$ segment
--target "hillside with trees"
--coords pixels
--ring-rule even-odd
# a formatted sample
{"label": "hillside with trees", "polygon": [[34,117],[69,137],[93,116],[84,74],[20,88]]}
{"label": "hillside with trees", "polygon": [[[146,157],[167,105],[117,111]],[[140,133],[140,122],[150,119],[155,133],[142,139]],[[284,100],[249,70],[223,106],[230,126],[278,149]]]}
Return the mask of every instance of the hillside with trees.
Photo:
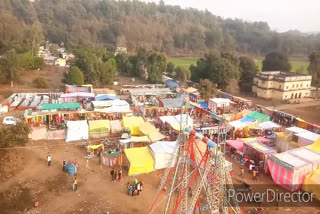
{"label": "hillside with trees", "polygon": [[68,47],[106,47],[110,50],[114,50],[118,46],[126,46],[131,53],[142,47],[146,49],[164,53],[168,55],[202,55],[210,50],[236,51],[243,54],[258,55],[264,55],[273,51],[278,51],[290,56],[307,56],[315,50],[320,48],[320,35],[309,35],[294,31],[283,33],[278,33],[271,30],[266,22],[255,22],[251,23],[236,19],[224,19],[207,11],[201,11],[194,9],[182,9],[178,6],[165,5],[163,1],[158,5],[154,3],[147,3],[136,1],[90,0],[37,0],[32,3],[28,0],[1,0],[0,7],[1,12],[0,37],[0,55],[13,47],[20,52],[27,48],[31,48],[32,44],[36,44],[41,37],[40,29],[46,39],[57,44],[63,43]]}

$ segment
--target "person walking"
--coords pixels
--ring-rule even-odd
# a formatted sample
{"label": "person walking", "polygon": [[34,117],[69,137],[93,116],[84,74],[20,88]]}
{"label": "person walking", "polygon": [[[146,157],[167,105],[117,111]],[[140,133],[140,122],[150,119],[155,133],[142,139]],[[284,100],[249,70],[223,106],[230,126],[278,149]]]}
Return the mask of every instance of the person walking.
{"label": "person walking", "polygon": [[253,172],[253,180],[256,181],[257,181],[257,170],[255,169],[254,168],[252,174]]}
{"label": "person walking", "polygon": [[89,159],[90,158],[86,157],[86,168],[88,171],[89,167]]}
{"label": "person walking", "polygon": [[242,182],[243,184],[244,182],[244,174],[245,170],[242,168],[241,169],[240,175]]}
{"label": "person walking", "polygon": [[52,160],[50,153],[48,153],[47,158],[48,166],[52,165],[51,164],[51,160]]}
{"label": "person walking", "polygon": [[73,185],[73,191],[77,191],[77,186],[78,182],[77,181],[77,177],[75,177]]}
{"label": "person walking", "polygon": [[62,170],[65,171],[66,162],[67,161],[63,160],[62,165]]}
{"label": "person walking", "polygon": [[115,171],[113,167],[112,170],[110,172],[111,177],[112,181],[114,181],[114,177]]}

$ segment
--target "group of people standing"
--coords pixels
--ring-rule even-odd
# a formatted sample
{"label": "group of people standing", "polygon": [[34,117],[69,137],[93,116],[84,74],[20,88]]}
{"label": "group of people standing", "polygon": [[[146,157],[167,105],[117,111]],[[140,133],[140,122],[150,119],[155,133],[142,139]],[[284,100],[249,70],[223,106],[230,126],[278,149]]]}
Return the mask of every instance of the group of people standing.
{"label": "group of people standing", "polygon": [[122,178],[122,172],[121,168],[120,170],[115,170],[113,167],[111,171],[110,172],[110,176],[111,174],[112,181],[117,181],[121,182]]}
{"label": "group of people standing", "polygon": [[143,188],[143,186],[142,182],[137,180],[138,179],[135,179],[133,184],[131,184],[128,182],[127,184],[128,194],[131,196],[139,195]]}

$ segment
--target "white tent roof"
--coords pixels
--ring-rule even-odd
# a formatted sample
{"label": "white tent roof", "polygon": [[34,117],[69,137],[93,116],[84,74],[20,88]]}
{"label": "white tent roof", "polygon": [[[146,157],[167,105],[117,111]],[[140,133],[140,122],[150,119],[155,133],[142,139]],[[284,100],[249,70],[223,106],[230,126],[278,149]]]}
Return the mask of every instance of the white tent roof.
{"label": "white tent roof", "polygon": [[230,100],[231,99],[224,98],[212,98],[214,99],[209,99],[213,102],[219,104],[226,104],[235,103]]}
{"label": "white tent roof", "polygon": [[270,158],[273,159],[277,159],[291,166],[292,167],[297,169],[308,165],[314,163],[320,162],[320,153],[318,153],[305,147],[301,147],[303,148],[300,148],[288,151],[283,153],[273,154],[272,154]]}
{"label": "white tent roof", "polygon": [[312,133],[314,132],[307,131],[306,132],[302,132],[295,135],[297,136],[314,142],[318,140],[320,137],[320,135],[318,134]]}
{"label": "white tent roof", "polygon": [[289,132],[293,132],[294,134],[299,133],[306,132],[307,130],[297,127],[293,126],[295,127],[286,128],[285,130]]}
{"label": "white tent roof", "polygon": [[267,121],[263,122],[257,125],[263,129],[269,129],[276,128],[280,128],[281,126],[271,121]]}
{"label": "white tent roof", "polygon": [[177,142],[175,141],[159,141],[150,145],[151,150],[155,153],[170,153],[172,154],[176,152],[177,146]]}
{"label": "white tent roof", "polygon": [[248,126],[248,124],[239,120],[234,120],[236,121],[229,122],[229,125],[235,128],[244,128]]}

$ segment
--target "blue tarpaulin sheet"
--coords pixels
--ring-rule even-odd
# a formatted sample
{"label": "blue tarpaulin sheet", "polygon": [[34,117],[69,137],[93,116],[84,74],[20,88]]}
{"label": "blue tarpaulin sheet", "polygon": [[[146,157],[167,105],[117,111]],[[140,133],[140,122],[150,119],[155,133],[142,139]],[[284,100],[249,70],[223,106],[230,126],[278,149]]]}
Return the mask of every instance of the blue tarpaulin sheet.
{"label": "blue tarpaulin sheet", "polygon": [[72,176],[74,176],[76,170],[74,165],[71,163],[67,163],[65,166],[65,171],[67,172]]}
{"label": "blue tarpaulin sheet", "polygon": [[96,101],[109,100],[113,100],[117,99],[117,96],[115,95],[109,95],[105,94],[107,95],[103,95],[96,97]]}
{"label": "blue tarpaulin sheet", "polygon": [[178,88],[179,86],[179,84],[178,83],[171,80],[167,80],[169,81],[166,81],[166,85],[170,88]]}
{"label": "blue tarpaulin sheet", "polygon": [[204,102],[197,102],[200,106],[202,108],[207,109],[208,107],[208,103]]}
{"label": "blue tarpaulin sheet", "polygon": [[239,121],[244,122],[251,122],[255,120],[255,119],[249,116],[245,116],[247,117],[244,117]]}

